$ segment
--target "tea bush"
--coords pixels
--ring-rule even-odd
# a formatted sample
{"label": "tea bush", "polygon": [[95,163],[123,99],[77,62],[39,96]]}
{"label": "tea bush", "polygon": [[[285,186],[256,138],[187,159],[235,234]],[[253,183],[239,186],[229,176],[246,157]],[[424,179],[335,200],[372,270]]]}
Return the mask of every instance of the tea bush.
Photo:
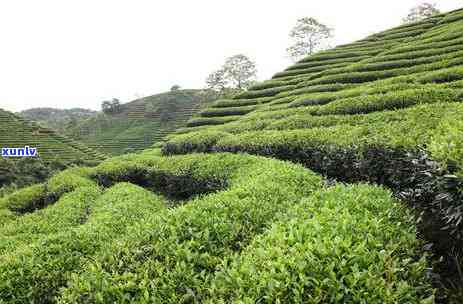
{"label": "tea bush", "polygon": [[416,260],[412,258],[420,243],[416,240],[413,216],[391,198],[391,194],[382,189],[364,185],[357,186],[340,186],[317,192],[301,203],[293,207],[263,235],[258,237],[240,254],[235,255],[223,262],[211,285],[210,303],[254,303],[259,301],[265,303],[429,303],[433,303],[433,291],[424,275],[426,264],[424,260]]}
{"label": "tea bush", "polygon": [[7,253],[0,257],[0,291],[2,301],[9,303],[47,303],[54,302],[60,288],[65,287],[73,272],[79,271],[101,251],[109,246],[111,242],[125,235],[129,227],[159,212],[164,208],[164,201],[150,192],[133,185],[121,183],[107,190],[95,201],[92,210],[85,223],[77,227],[41,237],[36,241],[27,246],[21,246]]}

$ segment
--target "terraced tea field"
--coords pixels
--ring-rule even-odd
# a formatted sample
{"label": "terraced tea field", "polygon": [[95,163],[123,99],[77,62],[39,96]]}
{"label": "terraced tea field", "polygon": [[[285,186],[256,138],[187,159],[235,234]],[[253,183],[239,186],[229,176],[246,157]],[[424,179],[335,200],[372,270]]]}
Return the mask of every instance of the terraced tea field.
{"label": "terraced tea field", "polygon": [[65,162],[71,162],[75,163],[78,160],[90,162],[98,162],[106,158],[104,154],[90,148],[65,136],[59,134],[49,129],[41,127],[38,125],[12,113],[0,109],[0,147],[23,147],[27,145],[38,149],[39,156],[46,161],[51,161],[55,159]]}
{"label": "terraced tea field", "polygon": [[114,157],[93,168],[73,168],[59,173],[44,183],[19,190],[0,200],[0,303],[461,303],[463,295],[462,255],[463,251],[462,158],[463,116],[463,9],[379,33],[362,40],[313,55],[231,100],[219,100],[189,121],[187,127],[177,131],[162,148]]}
{"label": "terraced tea field", "polygon": [[146,97],[124,104],[122,108],[122,112],[115,115],[107,115],[101,114],[90,118],[66,133],[73,138],[95,149],[111,155],[117,155],[125,153],[129,151],[135,151],[150,147],[154,144],[160,144],[165,136],[173,132],[178,128],[184,126],[187,121],[197,112],[208,103],[210,103],[209,99],[204,96],[202,90],[179,90]]}

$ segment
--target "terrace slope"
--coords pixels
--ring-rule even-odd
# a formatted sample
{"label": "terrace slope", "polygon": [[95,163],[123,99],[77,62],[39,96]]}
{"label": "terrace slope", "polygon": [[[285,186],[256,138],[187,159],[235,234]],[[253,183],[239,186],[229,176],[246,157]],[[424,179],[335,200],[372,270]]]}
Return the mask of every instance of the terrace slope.
{"label": "terrace slope", "polygon": [[[433,17],[417,23],[404,25],[369,37],[360,41],[345,45],[307,57],[269,80],[259,84],[231,100],[219,100],[188,122],[188,127],[180,130],[172,136],[162,150],[167,154],[177,154],[214,151],[247,152],[303,162],[311,168],[335,178],[361,180],[367,172],[349,171],[366,158],[358,156],[369,152],[372,148],[419,153],[424,152],[445,165],[455,165],[445,141],[450,139],[440,135],[451,129],[455,131],[463,116],[463,9]],[[353,166],[347,172],[335,168],[335,163],[328,164],[326,158],[335,157],[338,152],[344,155],[344,166]],[[455,225],[461,227],[463,221],[453,218]]]}
{"label": "terrace slope", "polygon": [[[462,99],[461,43],[463,11],[456,11],[374,35],[364,40],[311,56],[280,74],[231,100],[218,101],[189,122],[189,126],[171,137],[161,150],[153,149],[111,158],[93,168],[74,168],[61,172],[44,183],[20,190],[0,199],[0,303],[135,303],[434,303],[438,302],[461,303],[462,289],[445,298],[430,285],[441,275],[437,287],[444,287],[446,278],[458,289],[457,259],[450,253],[459,253],[461,242],[461,169]],[[432,266],[426,258],[430,247],[445,258],[431,271]],[[390,190],[363,181],[384,185],[419,212],[413,213],[395,198]],[[300,164],[248,154],[258,154],[292,161]],[[347,186],[337,180],[355,183]]]}
{"label": "terrace slope", "polygon": [[38,147],[39,157],[46,161],[58,160],[64,163],[75,163],[76,161],[93,162],[99,162],[105,158],[105,155],[65,136],[61,135],[50,129],[42,127],[37,124],[12,113],[0,109],[0,147],[23,147],[27,145],[31,147]]}
{"label": "terrace slope", "polygon": [[445,270],[440,274],[451,282],[460,281],[460,300],[463,295],[462,263],[454,256],[462,256],[463,248],[463,131],[463,8],[380,33],[356,42],[318,53],[308,57],[230,100],[219,100],[188,122],[187,126],[171,136],[162,149],[165,155],[199,152],[241,152],[272,157],[297,162],[331,179],[353,183],[362,181],[384,185],[393,190],[397,196],[420,213],[419,232],[437,257],[443,256]]}
{"label": "terrace slope", "polygon": [[122,109],[120,113],[113,115],[108,115],[101,113],[89,118],[66,132],[69,136],[86,144],[91,147],[109,154],[121,154],[130,151],[139,150],[160,142],[166,135],[173,132],[178,128],[184,125],[188,119],[202,107],[212,100],[213,96],[205,94],[207,92],[200,90],[177,90],[138,99],[122,105]]}

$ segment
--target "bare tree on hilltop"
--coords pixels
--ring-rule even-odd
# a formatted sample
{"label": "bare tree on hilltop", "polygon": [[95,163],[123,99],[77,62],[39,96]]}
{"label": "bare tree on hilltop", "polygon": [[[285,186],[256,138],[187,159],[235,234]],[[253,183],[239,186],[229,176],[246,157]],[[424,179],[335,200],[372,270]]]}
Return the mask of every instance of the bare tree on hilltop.
{"label": "bare tree on hilltop", "polygon": [[403,20],[404,23],[411,23],[419,21],[432,16],[440,13],[440,11],[436,8],[436,4],[427,3],[425,2],[411,9],[408,15]]}
{"label": "bare tree on hilltop", "polygon": [[207,88],[221,94],[226,94],[245,90],[255,82],[257,72],[255,63],[246,56],[242,54],[238,54],[226,59],[221,69],[214,71],[207,77],[206,82]]}
{"label": "bare tree on hilltop", "polygon": [[332,29],[325,25],[319,22],[315,18],[309,17],[303,17],[305,18],[298,19],[295,27],[291,31],[289,35],[293,42],[293,43],[287,50],[289,57],[296,61],[306,56],[311,55],[317,51],[327,47],[326,41],[332,37]]}

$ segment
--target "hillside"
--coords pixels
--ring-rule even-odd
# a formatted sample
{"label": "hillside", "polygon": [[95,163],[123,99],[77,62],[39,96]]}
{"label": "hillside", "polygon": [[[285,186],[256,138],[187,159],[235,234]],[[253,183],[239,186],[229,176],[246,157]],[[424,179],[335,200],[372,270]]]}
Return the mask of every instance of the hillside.
{"label": "hillside", "polygon": [[22,111],[18,114],[28,120],[31,120],[36,122],[42,126],[55,130],[61,133],[63,133],[70,127],[84,120],[97,114],[97,112],[91,110],[78,108],[68,109],[44,108],[34,108]]}
{"label": "hillside", "polygon": [[382,32],[359,41],[310,56],[230,100],[219,100],[190,120],[186,127],[169,136],[162,148],[114,157],[93,168],[72,168],[55,175],[46,182],[19,190],[0,200],[0,294],[4,303],[401,303],[460,303],[463,296],[463,205],[463,122],[463,9]]}
{"label": "hillside", "polygon": [[9,148],[29,146],[37,148],[39,157],[45,161],[49,161],[58,160],[65,163],[68,162],[75,163],[79,161],[98,162],[104,159],[105,155],[89,148],[83,144],[61,135],[52,130],[40,126],[36,123],[32,122],[12,113],[0,109],[0,147],[4,148],[9,147]]}
{"label": "hillside", "polygon": [[163,137],[184,125],[187,120],[196,112],[211,100],[206,98],[203,90],[179,90],[146,97],[122,105],[122,112],[114,115],[108,115],[101,113],[86,120],[67,132],[69,136],[86,144],[91,147],[105,152],[109,154],[120,154],[130,151],[138,150],[149,147],[155,143],[159,143]]}

